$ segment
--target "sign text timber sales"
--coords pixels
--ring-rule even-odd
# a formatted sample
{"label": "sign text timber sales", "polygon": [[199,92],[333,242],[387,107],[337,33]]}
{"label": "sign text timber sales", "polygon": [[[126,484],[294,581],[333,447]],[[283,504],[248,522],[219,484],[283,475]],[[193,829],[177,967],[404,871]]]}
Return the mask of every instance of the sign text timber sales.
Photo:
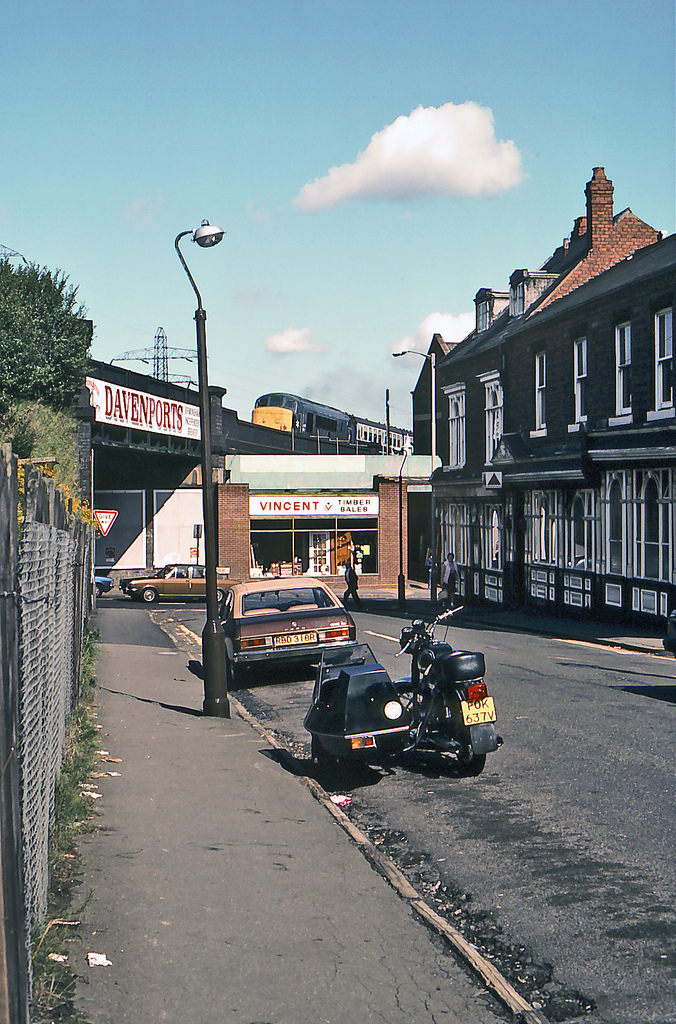
{"label": "sign text timber sales", "polygon": [[91,393],[91,401],[96,410],[96,421],[122,427],[198,440],[200,436],[199,406],[156,396],[93,378],[87,377],[85,382]]}
{"label": "sign text timber sales", "polygon": [[379,495],[354,493],[341,495],[296,494],[249,495],[250,517],[262,517],[271,518],[275,517],[330,516],[377,516],[379,509]]}

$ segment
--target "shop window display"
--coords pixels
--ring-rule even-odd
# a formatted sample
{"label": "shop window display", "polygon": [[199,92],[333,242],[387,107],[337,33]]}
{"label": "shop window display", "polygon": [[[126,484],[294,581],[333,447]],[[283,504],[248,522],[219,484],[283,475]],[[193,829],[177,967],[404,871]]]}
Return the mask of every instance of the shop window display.
{"label": "shop window display", "polygon": [[378,573],[378,519],[331,519],[311,520],[299,518],[294,520],[274,519],[251,521],[250,536],[251,576],[283,576],[305,574],[318,576],[327,575],[341,575],[346,562],[352,560],[359,575]]}

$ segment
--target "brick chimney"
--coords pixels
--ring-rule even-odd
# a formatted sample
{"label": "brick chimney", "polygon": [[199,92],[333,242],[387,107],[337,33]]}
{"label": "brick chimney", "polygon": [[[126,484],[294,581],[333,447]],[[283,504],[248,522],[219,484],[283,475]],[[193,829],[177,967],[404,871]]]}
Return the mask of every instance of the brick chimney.
{"label": "brick chimney", "polygon": [[574,220],[574,225],[570,240],[571,244],[587,234],[587,217],[579,217]]}
{"label": "brick chimney", "polygon": [[613,228],[613,196],[614,188],[611,180],[607,178],[603,167],[594,167],[592,179],[587,184],[586,188],[587,210],[587,232],[590,247],[597,253],[610,245]]}

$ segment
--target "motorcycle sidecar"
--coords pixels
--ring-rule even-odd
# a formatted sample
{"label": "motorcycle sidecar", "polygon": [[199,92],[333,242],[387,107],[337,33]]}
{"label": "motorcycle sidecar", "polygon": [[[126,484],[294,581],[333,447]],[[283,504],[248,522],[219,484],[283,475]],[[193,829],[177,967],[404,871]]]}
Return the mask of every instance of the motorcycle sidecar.
{"label": "motorcycle sidecar", "polygon": [[313,759],[318,762],[324,758],[338,758],[366,760],[375,756],[400,752],[408,744],[411,714],[402,704],[392,681],[384,667],[378,662],[367,644],[361,644],[348,651],[328,653],[318,667],[312,702],[304,721],[305,728],[312,734]]}

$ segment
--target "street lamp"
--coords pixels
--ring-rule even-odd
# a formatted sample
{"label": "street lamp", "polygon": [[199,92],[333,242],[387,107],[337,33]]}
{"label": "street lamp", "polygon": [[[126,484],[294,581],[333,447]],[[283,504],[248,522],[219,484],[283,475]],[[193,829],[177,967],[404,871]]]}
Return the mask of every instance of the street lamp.
{"label": "street lamp", "polygon": [[403,481],[402,479],[404,467],[408,456],[408,450],[407,450],[402,461],[399,472],[399,564],[398,587],[398,605],[400,609],[404,609],[406,602],[406,596],[403,547]]}
{"label": "street lamp", "polygon": [[[404,351],[392,353],[395,358],[411,354],[417,355],[424,359],[430,361],[431,373],[431,463],[432,475],[434,472],[437,452],[436,435],[436,353],[433,351],[429,353],[424,353],[417,350],[404,350]],[[436,531],[434,493],[432,486],[431,508],[430,545],[432,561],[430,576],[430,595],[432,603],[436,603]]]}
{"label": "street lamp", "polygon": [[206,314],[199,291],[179,247],[180,240],[186,235],[192,235],[192,240],[202,247],[209,248],[219,243],[226,232],[204,220],[197,230],[181,232],[175,239],[176,252],[197,297],[198,307],[195,312],[200,402],[201,458],[204,531],[206,602],[206,621],[202,636],[202,653],[204,692],[203,713],[208,716],[230,718],[230,709],[228,697],[224,634],[219,616],[216,571],[216,544],[211,445],[211,415],[207,368],[206,329]]}
{"label": "street lamp", "polygon": [[399,357],[411,354],[417,355],[425,360],[429,360],[431,365],[431,443],[432,471],[434,471],[434,461],[437,453],[436,438],[436,352],[425,353],[415,350],[404,350],[404,351],[392,353],[393,357]]}

